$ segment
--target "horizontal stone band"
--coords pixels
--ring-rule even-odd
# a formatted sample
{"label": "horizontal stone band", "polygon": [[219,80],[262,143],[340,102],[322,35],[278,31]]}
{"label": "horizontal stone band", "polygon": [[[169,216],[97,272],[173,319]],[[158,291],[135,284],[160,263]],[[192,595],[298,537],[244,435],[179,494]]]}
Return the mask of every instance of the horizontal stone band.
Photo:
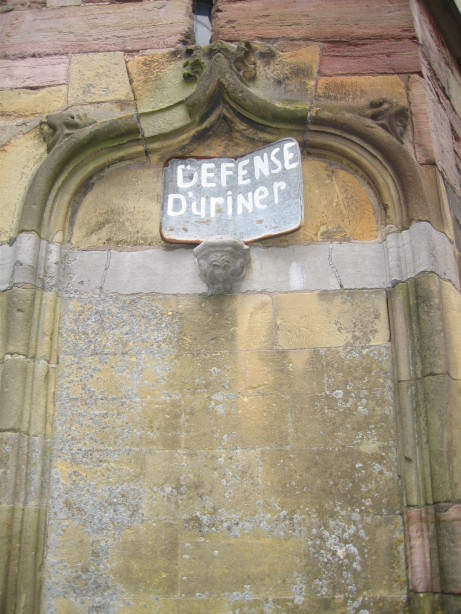
{"label": "horizontal stone band", "polygon": [[[382,243],[319,243],[302,246],[278,247],[267,248],[252,246],[247,274],[243,280],[235,284],[234,292],[279,292],[392,287],[423,272],[432,272],[451,282],[459,289],[459,283],[453,246],[445,235],[437,231],[428,223],[421,222],[402,232],[389,234]],[[33,285],[48,290],[58,291],[62,294],[77,294],[99,289],[103,292],[127,294],[142,293],[193,294],[206,292],[206,288],[199,276],[192,248],[176,246],[165,249],[107,250],[81,251],[41,241],[35,234],[21,234],[13,245],[0,245],[0,289],[4,290],[15,285]]]}

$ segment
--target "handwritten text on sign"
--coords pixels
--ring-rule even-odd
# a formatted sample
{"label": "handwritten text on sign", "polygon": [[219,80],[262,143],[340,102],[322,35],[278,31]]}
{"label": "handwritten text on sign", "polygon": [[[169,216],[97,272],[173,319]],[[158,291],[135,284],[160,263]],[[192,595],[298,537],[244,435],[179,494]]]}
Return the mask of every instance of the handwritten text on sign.
{"label": "handwritten text on sign", "polygon": [[164,169],[163,188],[162,236],[168,241],[197,243],[218,235],[231,235],[246,241],[283,234],[297,229],[301,226],[303,218],[303,198],[300,149],[295,139],[287,138],[238,159],[221,158],[211,159],[172,159]]}

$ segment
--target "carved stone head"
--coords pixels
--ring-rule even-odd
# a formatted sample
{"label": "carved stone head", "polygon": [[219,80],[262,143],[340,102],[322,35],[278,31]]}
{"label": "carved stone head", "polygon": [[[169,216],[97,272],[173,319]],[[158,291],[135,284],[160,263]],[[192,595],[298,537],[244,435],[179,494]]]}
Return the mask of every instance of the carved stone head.
{"label": "carved stone head", "polygon": [[249,248],[241,241],[233,237],[223,236],[218,236],[201,243],[194,251],[198,265],[201,278],[204,280],[208,288],[208,295],[222,294],[231,293],[233,282],[243,276],[249,257]]}

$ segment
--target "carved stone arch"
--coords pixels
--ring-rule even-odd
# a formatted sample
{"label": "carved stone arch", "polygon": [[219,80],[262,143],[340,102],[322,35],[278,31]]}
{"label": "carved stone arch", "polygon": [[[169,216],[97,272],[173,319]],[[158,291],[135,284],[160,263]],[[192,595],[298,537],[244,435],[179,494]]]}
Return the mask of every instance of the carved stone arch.
{"label": "carved stone arch", "polygon": [[[197,81],[197,88],[179,104],[141,114],[140,118],[133,115],[99,123],[60,114],[48,118],[48,156],[37,172],[28,190],[20,224],[20,232],[33,231],[49,241],[62,241],[63,221],[70,202],[83,183],[101,169],[121,161],[145,161],[145,152],[163,150],[166,159],[174,155],[181,146],[209,130],[221,116],[225,116],[258,136],[259,141],[269,141],[283,135],[294,136],[303,146],[303,155],[315,154],[333,161],[339,161],[361,176],[374,190],[383,209],[384,225],[390,224],[401,230],[427,213],[427,197],[421,172],[403,138],[409,114],[403,105],[387,100],[374,100],[370,106],[337,105],[312,99],[303,104],[268,100],[251,90],[251,81],[256,70],[249,42],[235,46],[219,42],[206,48],[194,47],[186,52],[184,79]],[[142,139],[139,130],[139,119],[161,126],[168,123],[169,112],[180,108],[187,119],[177,126]]]}
{"label": "carved stone arch", "polygon": [[[187,51],[184,78],[198,83],[196,89],[182,101],[163,109],[99,123],[90,123],[65,114],[48,118],[49,152],[30,185],[22,213],[19,232],[31,237],[27,248],[31,253],[27,283],[33,283],[38,290],[58,287],[60,245],[66,243],[74,196],[101,169],[125,161],[146,163],[146,154],[162,150],[166,159],[199,135],[205,133],[223,116],[244,127],[261,140],[269,142],[282,135],[297,138],[306,156],[311,154],[346,165],[365,180],[377,194],[383,212],[382,223],[403,231],[414,221],[427,218],[427,198],[423,178],[407,144],[402,139],[407,117],[401,105],[386,101],[378,101],[370,107],[335,105],[313,99],[304,103],[277,102],[260,97],[251,88],[255,65],[250,44],[231,45],[217,43],[204,49],[196,48]],[[36,486],[38,477],[48,472],[48,442],[54,381],[52,376],[46,378],[47,395],[41,397],[39,408],[33,401],[33,392],[40,384],[38,371],[30,368],[23,376],[22,388],[31,392],[23,401],[21,423],[25,433],[41,441],[33,466],[29,466],[13,523],[17,527],[30,527],[12,537],[10,575],[7,611],[15,611],[21,594],[21,612],[34,612],[40,584],[40,572],[43,553],[46,492],[43,486],[39,499],[42,512],[28,518],[23,503]],[[56,357],[59,305],[37,292],[30,351],[44,330],[50,343],[42,350],[41,358],[50,361]],[[167,125],[171,110],[181,110],[184,122],[142,139],[138,126],[143,120]],[[12,320],[10,327],[22,325]]]}

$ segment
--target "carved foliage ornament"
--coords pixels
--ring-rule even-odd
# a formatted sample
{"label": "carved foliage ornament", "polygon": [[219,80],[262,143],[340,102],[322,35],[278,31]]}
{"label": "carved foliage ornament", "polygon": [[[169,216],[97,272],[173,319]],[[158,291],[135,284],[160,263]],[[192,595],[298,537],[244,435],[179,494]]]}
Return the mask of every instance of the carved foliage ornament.
{"label": "carved foliage ornament", "polygon": [[194,249],[194,254],[197,260],[200,275],[203,281],[207,284],[208,290],[208,295],[226,294],[231,292],[233,283],[244,275],[247,263],[249,259],[249,247],[245,245],[242,241],[233,237],[223,236],[217,236],[202,243]]}
{"label": "carved foliage ornament", "polygon": [[54,147],[79,130],[95,123],[95,121],[90,119],[85,116],[81,116],[63,112],[49,115],[47,116],[46,120],[41,122],[42,132],[49,153]]}

